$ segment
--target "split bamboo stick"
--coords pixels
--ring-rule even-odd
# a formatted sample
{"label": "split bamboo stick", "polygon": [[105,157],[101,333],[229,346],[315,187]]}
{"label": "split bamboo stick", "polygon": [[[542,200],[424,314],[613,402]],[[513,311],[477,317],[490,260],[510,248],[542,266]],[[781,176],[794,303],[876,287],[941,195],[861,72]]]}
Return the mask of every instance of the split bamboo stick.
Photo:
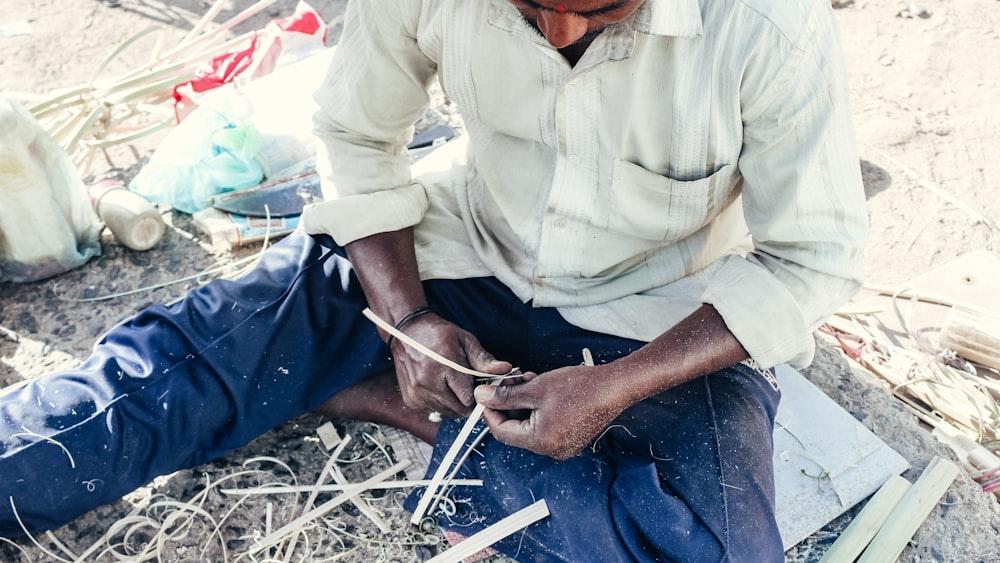
{"label": "split bamboo stick", "polygon": [[[485,410],[485,405],[477,404],[461,429],[451,447],[446,453],[440,463],[427,488],[424,492],[411,518],[411,523],[415,525],[420,523],[437,494],[447,474],[459,452],[464,446],[469,436]],[[495,380],[493,384],[499,384],[501,380]]]}
{"label": "split bamboo stick", "polygon": [[327,478],[327,475],[331,472],[344,449],[351,441],[351,436],[347,435],[336,448],[329,457],[320,474],[315,485],[307,498],[303,511],[307,512],[312,509],[317,498],[320,492],[320,486],[323,485]]}
{"label": "split bamboo stick", "polygon": [[490,526],[468,538],[450,549],[430,559],[427,563],[459,563],[465,558],[478,552],[538,521],[549,516],[549,510],[544,499],[538,501]]}
{"label": "split bamboo stick", "polygon": [[896,506],[857,562],[860,563],[879,563],[896,560],[914,534],[958,475],[960,470],[955,464],[941,457],[935,456],[920,476]]}
{"label": "split bamboo stick", "polygon": [[911,487],[911,483],[901,476],[893,475],[872,497],[821,559],[818,563],[851,563],[859,556],[886,521],[893,510],[906,493]]}

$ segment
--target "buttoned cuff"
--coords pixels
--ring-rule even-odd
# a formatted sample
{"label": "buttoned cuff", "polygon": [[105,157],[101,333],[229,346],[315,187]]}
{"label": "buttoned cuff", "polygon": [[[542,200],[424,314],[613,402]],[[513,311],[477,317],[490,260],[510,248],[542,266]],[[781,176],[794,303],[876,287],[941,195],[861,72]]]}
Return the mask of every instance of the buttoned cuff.
{"label": "buttoned cuff", "polygon": [[308,234],[329,234],[341,247],[356,240],[379,233],[395,231],[415,225],[421,221],[428,207],[427,196],[422,185],[414,183],[402,187],[365,194],[359,194],[341,197],[336,199],[306,206],[300,220],[300,227]]}
{"label": "buttoned cuff", "polygon": [[815,351],[815,343],[809,326],[798,303],[789,291],[766,269],[738,256],[730,256],[725,259],[713,276],[702,297],[702,301],[715,307],[724,320],[728,328],[754,360],[765,369],[785,362],[797,368],[808,366],[811,362]]}

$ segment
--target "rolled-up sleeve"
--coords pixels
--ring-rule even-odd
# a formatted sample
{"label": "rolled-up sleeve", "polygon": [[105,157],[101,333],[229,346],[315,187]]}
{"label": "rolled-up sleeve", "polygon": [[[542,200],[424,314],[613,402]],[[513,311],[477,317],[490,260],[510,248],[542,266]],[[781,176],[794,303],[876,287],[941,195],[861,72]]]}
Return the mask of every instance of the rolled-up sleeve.
{"label": "rolled-up sleeve", "polygon": [[863,246],[867,236],[868,216],[850,114],[846,77],[832,21],[823,16],[811,18],[796,40],[776,33],[769,54],[748,68],[743,87],[744,142],[740,160],[744,213],[755,249],[745,257],[732,256],[721,262],[701,299],[718,309],[728,327],[752,357],[763,367],[786,363],[801,367],[811,362],[814,351],[813,331],[860,288]]}
{"label": "rolled-up sleeve", "polygon": [[317,168],[321,176],[324,201],[307,207],[301,219],[301,227],[310,234],[328,233],[341,245],[373,234],[401,229],[419,223],[427,208],[427,198],[422,186],[413,182],[410,170],[410,158],[405,147],[413,133],[413,124],[429,106],[428,87],[437,72],[437,65],[419,49],[416,38],[424,3],[418,0],[351,0],[345,16],[344,31],[323,84],[315,95],[319,108],[314,117],[314,132],[320,142],[317,158]]}

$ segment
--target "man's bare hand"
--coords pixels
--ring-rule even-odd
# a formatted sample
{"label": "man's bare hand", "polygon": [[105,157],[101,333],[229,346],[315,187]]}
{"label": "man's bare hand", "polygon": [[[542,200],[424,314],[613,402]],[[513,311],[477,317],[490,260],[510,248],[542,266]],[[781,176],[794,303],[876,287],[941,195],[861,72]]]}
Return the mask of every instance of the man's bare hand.
{"label": "man's bare hand", "polygon": [[[404,401],[409,407],[438,412],[444,416],[459,418],[469,416],[475,402],[473,392],[475,383],[471,376],[453,370],[421,354],[395,338],[391,346],[396,368],[397,378]],[[410,337],[448,359],[477,371],[499,375],[508,373],[512,367],[510,363],[497,360],[483,348],[477,339],[470,333],[432,313],[423,315],[406,324],[405,333]]]}
{"label": "man's bare hand", "polygon": [[597,368],[587,366],[572,366],[540,374],[527,374],[516,384],[497,386],[480,385],[475,390],[475,399],[486,408],[484,418],[495,436],[504,443],[562,460],[575,456],[594,441],[625,407],[618,407],[612,383],[596,375]]}

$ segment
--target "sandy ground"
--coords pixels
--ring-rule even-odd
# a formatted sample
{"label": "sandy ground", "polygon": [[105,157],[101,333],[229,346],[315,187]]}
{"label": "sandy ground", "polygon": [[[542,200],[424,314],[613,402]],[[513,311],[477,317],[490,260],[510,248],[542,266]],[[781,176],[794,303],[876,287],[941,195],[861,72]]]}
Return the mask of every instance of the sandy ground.
{"label": "sandy ground", "polygon": [[[1000,199],[995,196],[1000,174],[1000,3],[995,0],[925,0],[919,4],[882,0],[834,2],[848,66],[856,131],[872,221],[871,241],[864,261],[869,282],[892,287],[973,250],[997,251]],[[182,213],[166,213],[171,226],[159,247],[144,253],[129,250],[104,233],[102,255],[81,268],[38,284],[0,285],[0,386],[70,366],[85,358],[95,338],[122,319],[148,305],[173,299],[197,282],[190,281],[131,296],[96,303],[72,301],[174,280],[252,253],[255,246],[230,252],[210,247]],[[30,22],[31,34],[0,38],[0,92],[45,92],[85,81],[102,56],[132,33],[149,25],[160,26],[167,41],[177,41],[207,9],[208,3],[193,1],[123,0],[116,9],[94,0],[20,2],[0,0],[0,30],[20,21]],[[114,522],[158,493],[186,501],[203,489],[206,475],[215,480],[238,470],[243,460],[260,455],[274,456],[292,467],[302,482],[314,481],[327,457],[313,435],[319,418],[304,417],[286,425],[223,460],[157,481],[121,502],[102,508],[54,533],[77,555],[97,540]],[[994,501],[965,480],[957,483],[904,552],[903,561],[1000,561],[1000,514]],[[840,356],[824,350],[806,375],[914,464],[906,476],[914,480],[933,454],[944,451],[868,377],[850,369]],[[348,553],[348,560],[423,560],[438,550],[439,537],[408,531],[393,494],[375,501],[395,524],[389,547],[353,506],[344,511],[341,534],[329,533],[319,542],[328,553]],[[341,431],[355,438],[356,479],[388,465],[377,444],[384,442],[380,428],[337,422]],[[221,532],[228,549],[238,551],[262,530],[266,501],[246,504]],[[112,150],[97,164],[102,173],[123,176],[133,173],[156,142],[148,140]],[[789,561],[815,560],[849,520],[843,517],[789,554]],[[337,38],[344,0],[312,2],[330,24],[331,40]],[[238,30],[257,29],[270,17],[288,15],[296,2],[280,0]],[[218,544],[204,553],[189,545],[171,551],[166,560],[220,559]],[[133,68],[146,53],[141,46],[122,54],[107,70],[112,74]],[[16,560],[18,551],[0,544],[0,560]],[[52,559],[34,547],[26,548],[36,562]],[[276,500],[275,523],[287,506]],[[221,22],[236,12],[227,9],[216,19]],[[218,494],[206,502],[225,504]],[[284,470],[264,467],[271,476]]]}

